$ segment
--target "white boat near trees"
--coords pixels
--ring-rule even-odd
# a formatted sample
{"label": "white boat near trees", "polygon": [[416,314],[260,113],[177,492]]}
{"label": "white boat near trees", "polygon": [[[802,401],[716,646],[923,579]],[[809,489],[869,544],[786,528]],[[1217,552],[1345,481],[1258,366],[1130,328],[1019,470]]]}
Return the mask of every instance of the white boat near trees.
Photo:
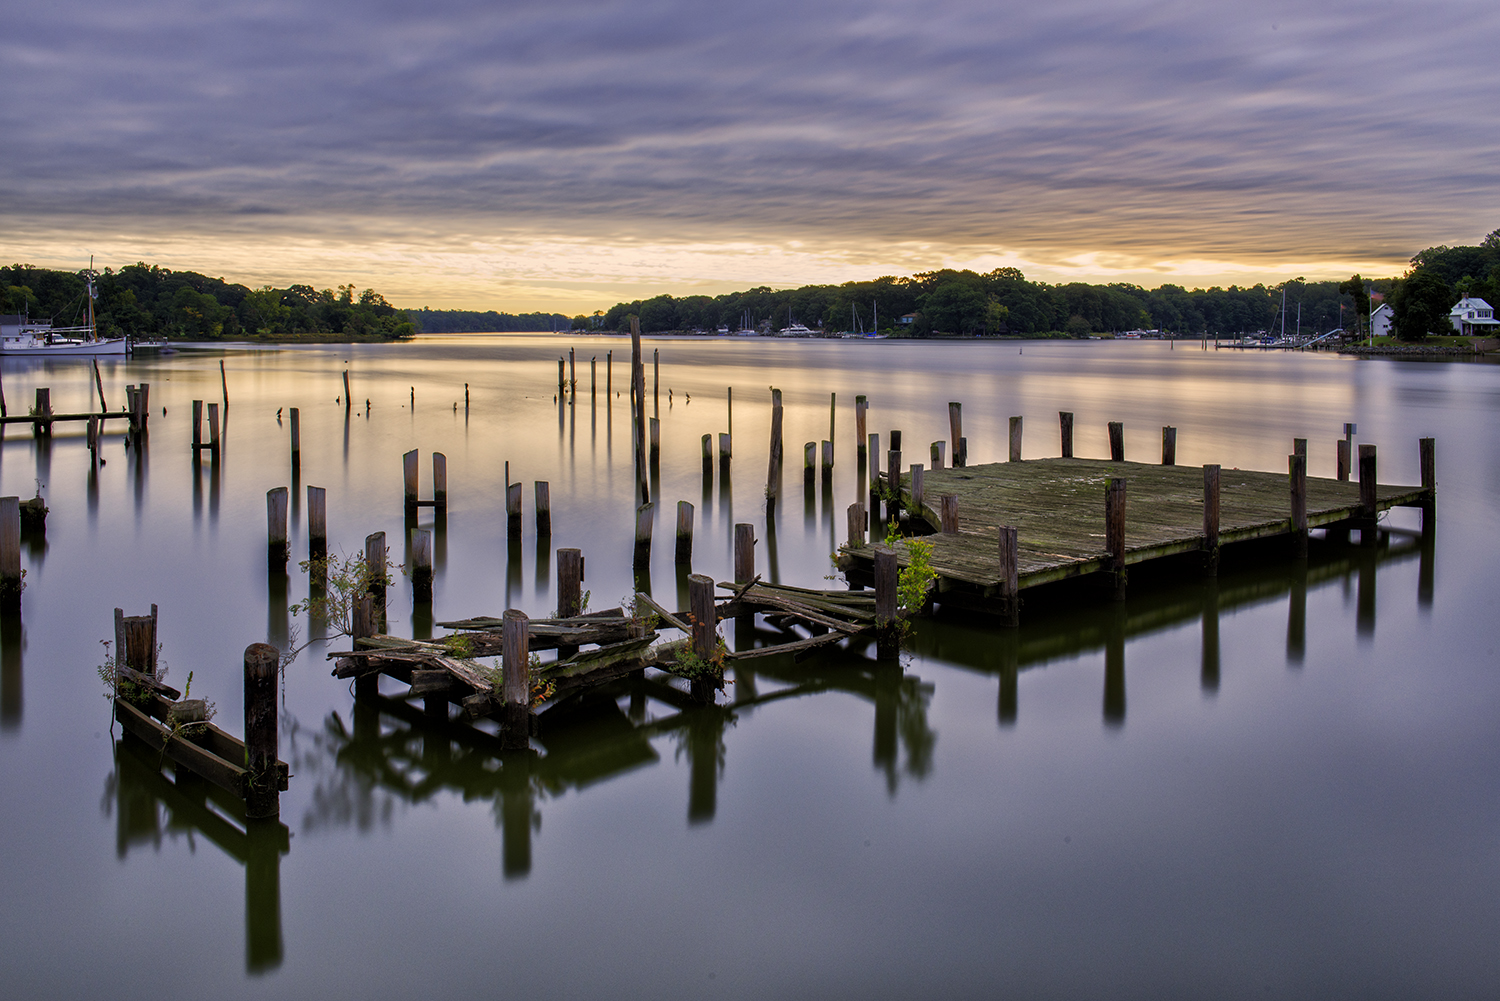
{"label": "white boat near trees", "polygon": [[98,337],[94,305],[97,294],[95,283],[97,272],[93,271],[92,266],[84,273],[87,283],[86,297],[88,320],[84,326],[55,327],[48,321],[32,321],[24,316],[0,318],[15,321],[11,323],[0,322],[0,357],[36,357],[126,355],[129,351],[128,340],[123,337],[102,339]]}

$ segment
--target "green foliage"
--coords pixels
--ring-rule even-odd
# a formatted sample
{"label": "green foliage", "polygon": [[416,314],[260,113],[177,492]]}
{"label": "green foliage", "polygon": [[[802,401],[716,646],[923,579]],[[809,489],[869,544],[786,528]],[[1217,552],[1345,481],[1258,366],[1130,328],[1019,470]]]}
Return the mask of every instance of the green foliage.
{"label": "green foliage", "polygon": [[675,665],[670,669],[671,673],[692,680],[703,678],[722,678],[727,647],[722,637],[717,637],[713,653],[706,658],[693,651],[690,641],[679,648]]}
{"label": "green foliage", "polygon": [[458,659],[465,660],[470,659],[473,655],[474,643],[472,635],[467,633],[454,633],[443,638],[441,642],[448,656]]}
{"label": "green foliage", "polygon": [[898,609],[904,620],[915,615],[926,605],[928,593],[937,575],[931,565],[932,543],[919,537],[905,540],[904,546],[908,555],[908,565],[900,570],[898,577]]}
{"label": "green foliage", "polygon": [[313,593],[305,601],[293,604],[289,610],[293,616],[305,613],[325,621],[336,635],[352,635],[354,606],[359,596],[376,586],[388,586],[391,582],[390,570],[393,565],[388,561],[382,566],[367,563],[363,553],[302,561],[299,566],[315,581],[326,580],[326,587]]}
{"label": "green foliage", "polygon": [[1432,268],[1418,267],[1400,282],[1392,297],[1392,317],[1396,335],[1400,340],[1410,342],[1421,341],[1430,333],[1445,333],[1453,331],[1448,317],[1450,309],[1456,301],[1456,296],[1446,281]]}
{"label": "green foliage", "polygon": [[512,314],[493,311],[443,310],[424,308],[403,310],[417,331],[431,333],[524,332],[578,329],[591,329],[591,320],[583,316],[569,318],[561,314],[539,313]]}

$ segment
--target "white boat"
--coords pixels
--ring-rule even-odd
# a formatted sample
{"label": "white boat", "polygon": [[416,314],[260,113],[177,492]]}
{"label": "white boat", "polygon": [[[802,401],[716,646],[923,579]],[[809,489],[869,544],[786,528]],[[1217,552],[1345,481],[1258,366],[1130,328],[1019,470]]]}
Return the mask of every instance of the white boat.
{"label": "white boat", "polygon": [[97,295],[92,260],[90,268],[85,274],[87,285],[88,323],[84,326],[56,328],[48,321],[30,321],[23,317],[16,317],[17,323],[0,325],[0,356],[32,357],[126,355],[129,349],[126,337],[98,339],[93,305]]}
{"label": "white boat", "polygon": [[807,327],[800,323],[792,323],[778,331],[778,336],[787,337],[812,337],[819,336],[819,332]]}

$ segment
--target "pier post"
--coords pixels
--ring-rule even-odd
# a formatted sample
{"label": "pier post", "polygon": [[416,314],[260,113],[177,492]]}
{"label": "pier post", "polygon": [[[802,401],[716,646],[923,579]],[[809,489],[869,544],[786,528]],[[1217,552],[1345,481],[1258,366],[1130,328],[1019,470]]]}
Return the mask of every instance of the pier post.
{"label": "pier post", "polygon": [[847,537],[849,547],[854,548],[863,546],[865,541],[865,521],[866,515],[864,503],[855,503],[848,506],[846,517]]}
{"label": "pier post", "polygon": [[293,407],[290,411],[290,433],[292,470],[294,477],[300,470],[300,415],[299,408]]}
{"label": "pier post", "polygon": [[772,506],[777,496],[781,470],[783,442],[782,437],[783,418],[781,390],[772,388],[771,429],[769,447],[768,479],[765,495]]}
{"label": "pier post", "polygon": [[691,502],[679,501],[677,507],[676,545],[674,559],[675,565],[690,566],[692,562],[694,523],[694,506]]}
{"label": "pier post", "polygon": [[591,356],[590,363],[590,387],[591,403],[597,399],[597,356]]}
{"label": "pier post", "polygon": [[817,443],[809,441],[804,444],[804,484],[810,486],[814,484],[816,477]]}
{"label": "pier post", "polygon": [[1294,446],[1293,450],[1293,454],[1306,458],[1307,454],[1307,438],[1294,438],[1293,442]]}
{"label": "pier post", "polygon": [[309,557],[313,560],[326,559],[327,553],[326,488],[308,485],[307,490],[309,540]]}
{"label": "pier post", "polygon": [[[955,468],[961,468],[965,465],[960,459],[961,450],[960,443],[962,436],[961,402],[948,402],[949,412],[950,432],[952,443]],[[893,441],[893,447],[898,447]]]}
{"label": "pier post", "polygon": [[967,464],[967,456],[968,454],[966,437],[960,437],[958,441],[958,445],[953,464],[955,468],[965,468]]}
{"label": "pier post", "polygon": [[867,443],[867,454],[869,462],[869,480],[872,493],[881,476],[880,455],[880,437],[878,433],[868,434]]}
{"label": "pier post", "polygon": [[1126,570],[1125,566],[1126,548],[1125,530],[1126,522],[1126,478],[1111,477],[1106,492],[1106,531],[1109,572],[1111,576],[1112,597],[1116,600],[1124,600],[1126,593]]}
{"label": "pier post", "polygon": [[1306,559],[1308,555],[1308,531],[1306,459],[1305,455],[1292,454],[1289,458],[1290,504],[1290,517],[1292,541],[1292,554],[1294,559]]}
{"label": "pier post", "polygon": [[[689,602],[691,618],[693,652],[699,658],[712,664],[718,654],[718,626],[714,598],[714,579],[708,575],[693,574],[688,576]],[[712,704],[719,685],[717,663],[714,668],[690,679],[690,694],[693,700],[701,704]]]}
{"label": "pier post", "polygon": [[612,401],[614,397],[612,389],[612,349],[606,353],[606,393],[607,401]]}
{"label": "pier post", "polygon": [[1008,462],[1022,462],[1022,450],[1023,416],[1012,416],[1009,420],[1009,453]]}
{"label": "pier post", "polygon": [[[372,637],[377,632],[374,600],[373,596],[367,591],[355,596],[352,601],[351,618],[351,638],[354,648],[358,649],[358,639]],[[378,694],[378,673],[372,672],[357,676],[355,682],[355,698],[369,698]]]}
{"label": "pier post", "polygon": [[1347,482],[1350,477],[1351,455],[1351,443],[1345,439],[1337,440],[1336,477],[1339,481]]}
{"label": "pier post", "polygon": [[1376,444],[1359,444],[1358,449],[1358,468],[1361,514],[1361,546],[1372,546],[1376,544],[1377,500],[1377,461]]}
{"label": "pier post", "polygon": [[706,479],[712,476],[713,452],[713,437],[711,433],[706,433],[701,436],[701,458],[703,474]]}
{"label": "pier post", "polygon": [[[0,497],[0,602],[13,609],[19,607],[23,584],[21,561],[20,497]],[[116,648],[117,658],[123,654]]]}
{"label": "pier post", "polygon": [[566,359],[560,356],[558,359],[558,396],[560,401],[566,399]]}
{"label": "pier post", "polygon": [[898,452],[902,451],[902,432],[898,429],[894,429],[890,431],[890,449]]}
{"label": "pier post", "polygon": [[403,454],[404,509],[409,517],[415,515],[418,501],[418,488],[419,478],[418,461],[419,457],[417,449],[413,449]]}
{"label": "pier post", "polygon": [[754,579],[756,572],[755,546],[756,542],[754,525],[747,523],[736,523],[734,530],[733,569],[735,582],[739,584],[747,583]]}
{"label": "pier post", "polygon": [[1176,462],[1176,445],[1177,429],[1173,426],[1163,426],[1162,431],[1162,455],[1161,464],[1165,466],[1174,466]]}
{"label": "pier post", "polygon": [[411,529],[412,578],[414,601],[421,604],[431,604],[433,597],[433,561],[432,530],[428,529]]}
{"label": "pier post", "polygon": [[522,496],[523,483],[518,480],[507,487],[506,501],[507,523],[507,534],[509,540],[519,540],[522,536],[523,501]]}
{"label": "pier post", "polygon": [[660,456],[660,421],[658,417],[652,417],[648,419],[649,425],[649,460],[653,463],[659,462]]}
{"label": "pier post", "polygon": [[584,574],[584,566],[581,550],[576,548],[561,548],[556,551],[558,579],[557,617],[568,618],[577,616],[581,613],[582,585]]}
{"label": "pier post", "polygon": [[877,637],[877,656],[881,659],[895,658],[899,650],[898,593],[899,568],[896,553],[889,548],[882,546],[874,551],[874,579]]}
{"label": "pier post", "polygon": [[[219,407],[217,403],[207,403],[207,421],[210,441],[209,445],[212,459],[217,459],[219,455],[220,437]],[[224,412],[227,417],[227,404]]]}
{"label": "pier post", "polygon": [[823,440],[821,443],[821,469],[822,473],[825,478],[831,475],[834,464],[834,446],[832,440]]}
{"label": "pier post", "polygon": [[830,436],[826,443],[825,452],[826,459],[824,467],[831,468],[833,464],[834,450],[834,444],[836,440],[836,393],[830,393]]}
{"label": "pier post", "polygon": [[945,466],[945,460],[947,441],[944,440],[940,441],[935,441],[930,444],[929,451],[930,467],[935,470],[942,470]]}
{"label": "pier post", "polygon": [[203,417],[203,400],[192,400],[192,442],[193,452],[196,457],[202,445],[201,436],[201,429]]}
{"label": "pier post", "polygon": [[1018,530],[1016,526],[1000,526],[998,550],[1000,578],[999,585],[1000,625],[1007,627],[1019,627]]}
{"label": "pier post", "polygon": [[649,567],[653,524],[653,504],[648,502],[637,507],[636,517],[633,568],[638,570]]}
{"label": "pier post", "polygon": [[635,399],[633,415],[633,436],[638,495],[639,502],[643,504],[650,502],[649,472],[646,457],[646,442],[647,430],[645,421],[644,376],[639,317],[632,315],[630,320],[632,349],[632,389]]}
{"label": "pier post", "polygon": [[246,647],[243,658],[244,680],[244,724],[246,759],[245,792],[246,817],[250,819],[273,818],[279,816],[278,732],[277,681],[279,653],[275,647],[264,643],[256,643]]}
{"label": "pier post", "polygon": [[732,437],[731,433],[726,432],[718,434],[718,448],[719,458],[721,462],[729,461],[732,457]]}
{"label": "pier post", "polygon": [[552,523],[550,507],[550,485],[548,481],[535,481],[534,487],[535,513],[536,530],[538,538],[549,538],[552,533]]}
{"label": "pier post", "polygon": [[910,466],[912,509],[915,512],[921,513],[925,500],[925,470],[923,464],[914,464]]}
{"label": "pier post", "polygon": [[1073,435],[1074,413],[1060,411],[1059,416],[1061,443],[1061,457],[1066,458],[1072,458],[1074,453],[1073,446]]}
{"label": "pier post", "polygon": [[655,414],[659,416],[659,381],[660,369],[659,348],[653,348],[653,405]]}
{"label": "pier post", "polygon": [[516,609],[506,609],[502,619],[502,703],[501,735],[503,747],[507,750],[525,750],[529,748],[530,736],[529,620],[525,613]]}
{"label": "pier post", "polygon": [[863,395],[857,395],[855,399],[856,449],[859,457],[867,457],[867,416],[868,404],[867,397]]}
{"label": "pier post", "polygon": [[386,616],[386,586],[387,554],[386,537],[384,532],[377,532],[367,536],[365,543],[365,572],[370,581],[368,589],[372,599],[372,628],[381,629]]}
{"label": "pier post", "polygon": [[149,430],[149,415],[150,411],[149,396],[149,384],[142,383],[137,394],[137,411],[136,418],[138,434],[145,435]]}
{"label": "pier post", "polygon": [[1109,422],[1108,431],[1111,456],[1111,461],[1118,462],[1124,462],[1123,422]]}
{"label": "pier post", "polygon": [[434,506],[439,513],[446,510],[448,499],[447,466],[445,453],[434,452],[432,456],[432,470],[434,493]]}
{"label": "pier post", "polygon": [[959,511],[958,496],[950,494],[944,494],[939,497],[941,530],[943,534],[957,534],[959,530]]}
{"label": "pier post", "polygon": [[[52,429],[51,420],[50,388],[38,387],[35,391],[35,398],[33,432],[35,436],[50,434]],[[132,410],[131,424],[135,422],[134,411]]]}
{"label": "pier post", "polygon": [[[890,498],[887,502],[886,509],[888,518],[899,517],[898,513],[902,505],[901,491],[902,485],[902,453],[898,450],[892,450],[887,453],[887,478]],[[897,432],[892,432],[893,438]]]}
{"label": "pier post", "polygon": [[229,404],[227,389],[227,376],[225,370],[225,364],[223,359],[220,359],[219,364],[221,375],[221,385],[223,409],[227,418],[227,411]]}
{"label": "pier post", "polygon": [[289,492],[287,487],[276,487],[266,493],[268,526],[268,566],[273,570],[284,570],[288,557],[288,520]]}
{"label": "pier post", "polygon": [[344,402],[346,411],[350,410],[352,405],[349,373],[346,369],[342,374],[344,391]]}
{"label": "pier post", "polygon": [[1435,494],[1436,486],[1435,439],[1431,437],[1419,438],[1419,458],[1421,485],[1425,495],[1421,503],[1422,519],[1422,528],[1424,535],[1431,535],[1435,525]]}
{"label": "pier post", "polygon": [[1203,575],[1212,577],[1217,576],[1219,557],[1220,489],[1221,467],[1216,464],[1206,464],[1202,467],[1204,484],[1203,501]]}

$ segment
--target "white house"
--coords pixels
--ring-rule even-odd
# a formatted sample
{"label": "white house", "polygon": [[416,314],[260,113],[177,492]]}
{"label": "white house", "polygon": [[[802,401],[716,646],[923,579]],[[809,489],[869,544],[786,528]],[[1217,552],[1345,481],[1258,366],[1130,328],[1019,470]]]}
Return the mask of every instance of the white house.
{"label": "white house", "polygon": [[1393,312],[1391,306],[1384,302],[1370,314],[1371,329],[1375,337],[1387,337],[1391,335]]}
{"label": "white house", "polygon": [[1494,336],[1500,326],[1500,321],[1495,320],[1493,308],[1484,300],[1465,296],[1450,310],[1450,321],[1455,331],[1462,335]]}

